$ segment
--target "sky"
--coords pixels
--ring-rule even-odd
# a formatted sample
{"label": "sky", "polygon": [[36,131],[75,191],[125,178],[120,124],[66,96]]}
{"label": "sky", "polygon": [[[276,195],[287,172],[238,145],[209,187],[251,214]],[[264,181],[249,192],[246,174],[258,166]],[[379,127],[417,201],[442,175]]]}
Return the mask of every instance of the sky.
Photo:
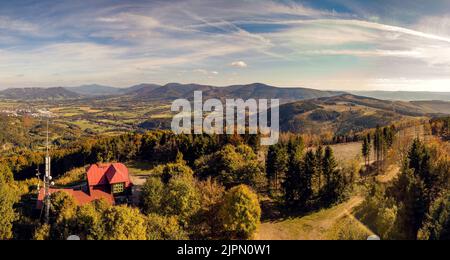
{"label": "sky", "polygon": [[419,91],[450,91],[450,0],[379,0],[375,1],[355,0],[288,0],[280,1],[258,0],[148,0],[94,0],[84,1],[62,0],[24,0],[6,1],[0,0],[0,88],[70,86],[94,83],[118,87],[125,87],[141,83],[165,84],[171,82],[207,84],[221,86],[259,82],[284,87],[304,87],[332,90],[396,90]]}

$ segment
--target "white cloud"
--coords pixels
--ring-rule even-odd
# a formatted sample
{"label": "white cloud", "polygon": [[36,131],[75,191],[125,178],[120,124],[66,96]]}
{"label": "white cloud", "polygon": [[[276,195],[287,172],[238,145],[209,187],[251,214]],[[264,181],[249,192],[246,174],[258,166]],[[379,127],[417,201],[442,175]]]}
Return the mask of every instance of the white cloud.
{"label": "white cloud", "polygon": [[[356,20],[348,14],[311,9],[291,1],[240,1],[218,0],[213,3],[197,0],[187,0],[174,3],[169,1],[152,1],[139,3],[119,4],[106,7],[87,9],[68,15],[58,9],[66,10],[67,6],[55,4],[47,14],[45,9],[33,23],[33,17],[15,18],[0,16],[0,71],[2,83],[20,84],[53,82],[58,85],[60,80],[99,82],[116,82],[118,77],[127,82],[136,83],[157,78],[164,82],[171,81],[174,71],[187,71],[183,76],[190,80],[213,78],[219,82],[227,76],[226,68],[221,74],[215,70],[223,67],[246,68],[245,73],[236,78],[237,83],[267,80],[273,82],[280,81],[301,83],[306,82],[312,86],[341,83],[326,81],[332,78],[377,77],[406,76],[417,73],[423,76],[447,75],[450,70],[450,37],[448,17],[431,17],[420,19],[417,25],[410,28],[383,24],[383,19]],[[354,57],[341,66],[342,59],[338,55]],[[269,69],[279,71],[273,74],[265,73]],[[15,75],[26,75],[19,79]],[[42,41],[43,36],[51,36]],[[247,62],[251,62],[250,69]]]}
{"label": "white cloud", "polygon": [[417,25],[415,26],[417,30],[422,31],[433,34],[439,35],[443,35],[447,37],[450,37],[450,15],[446,15],[448,16],[434,16],[421,18]]}
{"label": "white cloud", "polygon": [[0,29],[8,31],[14,31],[22,33],[36,33],[39,29],[39,27],[35,24],[20,20],[9,18],[11,17],[4,16],[0,16]]}
{"label": "white cloud", "polygon": [[203,69],[197,69],[193,71],[204,75],[210,76],[214,75],[218,75],[220,73],[216,71],[211,71]]}
{"label": "white cloud", "polygon": [[243,68],[244,68],[248,67],[247,63],[243,61],[235,61],[230,64],[230,65],[234,67]]}

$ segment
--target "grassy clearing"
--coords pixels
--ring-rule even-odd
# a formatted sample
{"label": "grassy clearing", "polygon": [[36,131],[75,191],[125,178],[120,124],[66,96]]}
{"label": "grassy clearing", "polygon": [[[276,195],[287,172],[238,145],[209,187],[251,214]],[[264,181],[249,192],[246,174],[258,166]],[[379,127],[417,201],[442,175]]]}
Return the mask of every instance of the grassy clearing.
{"label": "grassy clearing", "polygon": [[363,162],[362,155],[362,143],[360,142],[351,142],[353,143],[348,143],[342,144],[330,145],[333,150],[335,156],[338,161],[350,161],[355,159],[356,158],[360,158],[362,163]]}
{"label": "grassy clearing", "polygon": [[369,229],[352,216],[352,210],[362,203],[363,199],[360,197],[353,197],[348,201],[329,209],[324,210],[302,217],[295,217],[281,220],[262,223],[258,232],[257,239],[264,240],[323,240],[352,239],[366,239],[369,235],[373,234]]}
{"label": "grassy clearing", "polygon": [[114,130],[112,129],[114,128],[101,125],[99,125],[93,122],[86,120],[79,120],[77,121],[71,122],[81,128],[82,132],[83,131],[87,129],[92,129],[90,130],[96,131],[100,133],[103,133],[109,130]]}
{"label": "grassy clearing", "polygon": [[154,167],[154,165],[150,163],[146,162],[138,161],[134,161],[126,163],[126,165],[128,168],[131,175],[150,175],[151,173],[151,171]]}

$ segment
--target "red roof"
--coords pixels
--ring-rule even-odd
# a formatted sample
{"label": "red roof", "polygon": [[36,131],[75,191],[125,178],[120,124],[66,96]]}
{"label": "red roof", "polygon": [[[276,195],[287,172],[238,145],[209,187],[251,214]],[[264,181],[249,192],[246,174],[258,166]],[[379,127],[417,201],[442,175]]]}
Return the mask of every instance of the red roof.
{"label": "red roof", "polygon": [[131,183],[128,170],[126,166],[120,163],[113,163],[111,164],[95,164],[90,167],[87,172],[87,178],[89,187],[90,186],[105,185],[109,185],[119,183],[124,183],[127,188]]}
{"label": "red roof", "polygon": [[[60,191],[68,193],[68,194],[73,196],[77,205],[84,205],[96,200],[103,199],[105,200],[112,205],[114,205],[114,198],[111,194],[98,190],[91,190],[91,195],[88,194],[81,190],[65,189],[50,189],[50,193],[55,193]],[[37,204],[37,209],[41,209],[43,206],[43,202],[45,194],[45,192],[43,188],[39,191],[39,192]]]}

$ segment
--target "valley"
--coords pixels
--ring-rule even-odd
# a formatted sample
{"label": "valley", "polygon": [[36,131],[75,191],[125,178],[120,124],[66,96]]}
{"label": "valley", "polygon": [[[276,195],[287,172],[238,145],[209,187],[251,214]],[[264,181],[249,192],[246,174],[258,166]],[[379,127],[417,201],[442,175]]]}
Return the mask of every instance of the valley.
{"label": "valley", "polygon": [[[133,195],[129,199],[128,205],[146,212],[142,205],[142,196],[149,196],[148,186],[167,171],[177,174],[194,174],[198,191],[214,196],[209,189],[223,190],[238,183],[247,183],[257,194],[261,208],[261,222],[254,234],[245,238],[268,240],[339,240],[343,239],[363,240],[372,235],[382,232],[378,223],[368,218],[371,186],[394,186],[402,171],[401,163],[416,136],[430,143],[440,143],[437,137],[429,134],[433,132],[446,138],[446,124],[440,118],[450,113],[450,101],[389,101],[343,93],[314,91],[302,89],[286,90],[276,90],[264,85],[233,86],[223,89],[193,84],[189,85],[169,84],[165,86],[143,84],[131,88],[127,91],[108,88],[102,86],[80,87],[76,96],[57,91],[55,97],[43,99],[41,90],[34,89],[10,92],[0,100],[0,136],[2,161],[9,166],[26,196],[36,197],[35,185],[39,182],[33,176],[36,167],[42,164],[42,155],[45,150],[46,122],[48,117],[55,181],[55,188],[66,189],[85,187],[86,183],[85,171],[91,163],[108,162],[123,162],[128,168],[131,180],[135,186]],[[174,136],[168,131],[173,113],[169,110],[173,99],[193,97],[193,91],[205,91],[205,98],[249,98],[253,96],[264,98],[282,98],[280,109],[280,126],[282,131],[280,143],[272,147],[263,147],[244,136],[235,136],[230,139],[216,136]],[[326,187],[315,176],[311,176],[311,192],[305,205],[299,197],[290,200],[282,195],[288,192],[283,185],[291,178],[273,155],[284,156],[281,150],[286,149],[289,159],[294,161],[296,152],[288,149],[301,149],[302,163],[307,164],[309,156],[331,156],[331,165],[339,175],[341,187],[324,200]],[[389,131],[395,131],[395,141],[388,146],[388,142],[382,144],[382,152],[376,148],[376,136],[381,133],[382,138],[389,138]],[[369,158],[364,158],[362,150],[364,141],[368,136],[373,137]],[[210,230],[206,233],[191,231],[190,238],[219,236]],[[236,174],[236,180],[221,176],[225,171]],[[297,171],[305,171],[304,166],[288,165]],[[312,169],[320,169],[321,165],[310,161]],[[215,184],[209,183],[205,176],[214,177]],[[272,165],[279,167],[274,179]],[[331,153],[319,150],[319,146],[328,148]],[[245,180],[238,176],[243,172],[248,175]],[[29,202],[21,201],[28,207],[34,207]],[[23,98],[14,98],[14,94],[20,94]],[[212,211],[211,205],[203,205]],[[256,171],[263,175],[253,176]]]}

